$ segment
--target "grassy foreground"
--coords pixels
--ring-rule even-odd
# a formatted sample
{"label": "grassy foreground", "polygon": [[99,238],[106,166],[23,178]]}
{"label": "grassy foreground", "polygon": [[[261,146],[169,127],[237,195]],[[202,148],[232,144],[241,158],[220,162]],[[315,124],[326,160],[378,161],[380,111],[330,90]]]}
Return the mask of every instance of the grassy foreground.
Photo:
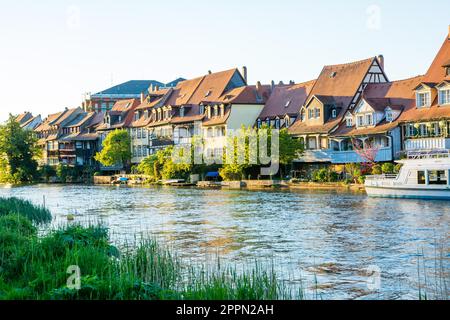
{"label": "grassy foreground", "polygon": [[[70,226],[51,231],[46,236],[38,236],[36,225],[51,221],[50,212],[44,208],[35,206],[28,202],[16,198],[4,199],[0,198],[0,299],[58,299],[152,300],[169,299],[194,299],[243,300],[252,299],[259,300],[298,299],[302,298],[302,292],[293,292],[278,281],[273,269],[258,265],[241,273],[230,267],[222,268],[219,263],[212,268],[185,264],[169,251],[161,247],[154,241],[143,241],[130,251],[121,252],[110,243],[107,227],[99,226]],[[71,266],[80,267],[80,289],[72,289],[68,285],[68,278],[73,274],[68,271]]]}

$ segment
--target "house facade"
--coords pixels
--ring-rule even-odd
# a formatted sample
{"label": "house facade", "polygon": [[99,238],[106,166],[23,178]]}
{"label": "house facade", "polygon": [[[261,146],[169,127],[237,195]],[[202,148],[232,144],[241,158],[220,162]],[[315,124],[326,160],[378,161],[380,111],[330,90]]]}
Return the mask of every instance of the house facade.
{"label": "house facade", "polygon": [[75,119],[83,112],[81,108],[66,109],[62,112],[49,115],[35,130],[38,140],[38,144],[42,149],[42,155],[41,164],[46,165],[55,166],[64,162],[66,158],[65,155],[67,151],[65,143],[60,143],[60,139],[64,134],[64,127]]}
{"label": "house facade", "polygon": [[348,113],[354,111],[361,99],[364,91],[369,84],[376,83],[384,83],[388,81],[383,69],[385,59],[381,56],[346,64],[325,66],[300,110],[296,121],[289,129],[290,134],[304,143],[306,151],[303,157],[295,161],[297,166],[329,164],[333,162],[331,150],[335,145],[330,138],[339,127]]}
{"label": "house facade", "polygon": [[405,112],[400,118],[403,147],[406,152],[418,150],[439,150],[450,149],[450,29],[449,33],[428,70],[421,80],[413,90],[415,101],[414,106]]}
{"label": "house facade", "polygon": [[371,162],[390,162],[400,158],[403,149],[401,141],[401,128],[399,124],[399,120],[403,113],[413,108],[415,102],[413,88],[421,81],[422,76],[409,79],[377,84],[369,84],[364,91],[362,97],[354,110],[347,111],[342,122],[337,130],[330,136],[330,154],[332,163],[337,164]]}

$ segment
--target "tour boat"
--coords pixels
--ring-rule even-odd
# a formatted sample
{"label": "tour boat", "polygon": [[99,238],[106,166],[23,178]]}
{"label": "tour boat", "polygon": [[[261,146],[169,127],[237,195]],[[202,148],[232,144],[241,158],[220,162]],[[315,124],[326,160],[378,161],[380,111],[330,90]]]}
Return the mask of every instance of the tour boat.
{"label": "tour boat", "polygon": [[367,194],[371,197],[394,198],[429,199],[433,199],[450,200],[450,150],[440,150],[438,151],[425,151],[409,152],[406,159],[397,161],[399,163],[403,165],[398,175],[388,175],[370,176],[366,178],[365,186]]}

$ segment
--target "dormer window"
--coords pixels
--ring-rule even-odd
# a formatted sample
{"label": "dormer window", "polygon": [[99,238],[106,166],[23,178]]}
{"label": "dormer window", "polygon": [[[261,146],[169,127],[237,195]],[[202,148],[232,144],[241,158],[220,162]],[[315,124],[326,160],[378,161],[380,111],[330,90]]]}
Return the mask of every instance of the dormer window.
{"label": "dormer window", "polygon": [[386,110],[386,121],[388,122],[392,122],[393,120],[393,115],[391,110]]}
{"label": "dormer window", "polygon": [[139,118],[139,114],[137,111],[134,115],[134,121],[137,121]]}
{"label": "dormer window", "polygon": [[445,105],[450,104],[450,87],[447,86],[447,88],[439,90],[439,104],[441,105]]}
{"label": "dormer window", "polygon": [[366,114],[366,125],[371,126],[369,125],[373,125],[373,115],[371,114]]}
{"label": "dormer window", "polygon": [[285,126],[287,129],[290,125],[290,117],[288,116],[286,116],[285,121]]}
{"label": "dormer window", "polygon": [[218,115],[218,106],[214,106],[214,117],[217,117]]}
{"label": "dormer window", "polygon": [[346,117],[346,126],[348,127],[352,127],[353,125],[353,119],[352,117],[348,117],[347,119]]}
{"label": "dormer window", "polygon": [[416,101],[417,107],[428,107],[431,105],[430,92],[418,92],[416,96]]}
{"label": "dormer window", "polygon": [[275,127],[276,129],[280,129],[280,120],[278,117],[275,121]]}
{"label": "dormer window", "polygon": [[201,115],[205,113],[205,110],[204,105],[200,105],[199,111],[199,115],[200,113]]}
{"label": "dormer window", "polygon": [[257,122],[257,128],[260,129],[262,124],[261,119],[258,119]]}
{"label": "dormer window", "polygon": [[184,117],[185,113],[185,111],[184,107],[181,107],[180,110],[180,117]]}
{"label": "dormer window", "polygon": [[336,118],[337,116],[337,111],[338,110],[334,109],[332,111],[332,118]]}

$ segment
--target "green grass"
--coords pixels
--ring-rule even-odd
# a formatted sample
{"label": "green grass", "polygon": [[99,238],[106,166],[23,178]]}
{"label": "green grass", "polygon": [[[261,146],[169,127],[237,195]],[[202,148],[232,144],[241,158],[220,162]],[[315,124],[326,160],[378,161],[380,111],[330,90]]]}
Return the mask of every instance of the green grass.
{"label": "green grass", "polygon": [[35,206],[29,201],[24,200],[16,198],[0,198],[0,216],[3,216],[11,214],[18,214],[26,217],[34,223],[38,224],[50,222],[52,218],[51,214],[49,210],[41,206]]}
{"label": "green grass", "polygon": [[[239,271],[237,267],[222,267],[220,261],[210,267],[185,263],[169,250],[162,247],[154,240],[141,241],[135,246],[121,252],[109,242],[108,229],[102,226],[84,226],[73,225],[51,231],[44,236],[38,236],[36,228],[33,224],[52,220],[48,216],[49,212],[43,208],[34,207],[31,203],[17,199],[0,199],[0,295],[0,299],[53,299],[57,300],[68,299],[123,300],[200,299],[207,300],[214,299],[227,300],[244,299],[270,300],[302,298],[302,292],[293,292],[277,280],[277,276],[272,267],[259,264]],[[79,290],[71,289],[67,287],[68,267],[77,265],[81,272],[81,286]],[[23,213],[20,208],[28,210]]]}

